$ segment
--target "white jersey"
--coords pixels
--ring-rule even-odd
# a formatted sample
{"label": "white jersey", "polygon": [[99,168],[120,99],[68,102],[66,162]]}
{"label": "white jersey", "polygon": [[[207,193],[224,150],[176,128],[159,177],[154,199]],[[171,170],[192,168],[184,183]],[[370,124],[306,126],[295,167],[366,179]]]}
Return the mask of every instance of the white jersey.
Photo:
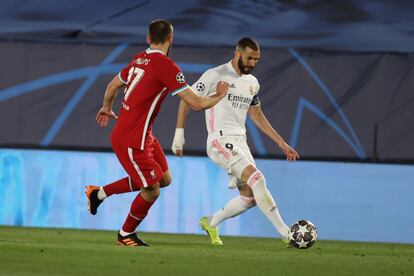
{"label": "white jersey", "polygon": [[224,64],[206,71],[192,87],[199,95],[208,96],[215,94],[218,81],[224,81],[229,83],[229,90],[227,96],[223,98],[220,102],[213,107],[205,111],[206,124],[209,136],[208,140],[215,139],[213,138],[223,136],[246,135],[246,130],[245,125],[247,113],[250,106],[255,106],[260,104],[257,94],[260,88],[258,81],[254,76],[249,74],[239,76],[234,69],[231,62]]}

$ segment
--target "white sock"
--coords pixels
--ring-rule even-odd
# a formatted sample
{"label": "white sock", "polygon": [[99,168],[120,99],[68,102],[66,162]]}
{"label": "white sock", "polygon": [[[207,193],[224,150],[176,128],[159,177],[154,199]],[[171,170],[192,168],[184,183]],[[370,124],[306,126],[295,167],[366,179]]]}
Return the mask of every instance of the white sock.
{"label": "white sock", "polygon": [[211,227],[215,227],[225,220],[239,215],[255,205],[254,198],[252,198],[241,196],[237,196],[229,201],[224,207],[220,209],[215,213],[213,215],[210,219],[209,224]]}
{"label": "white sock", "polygon": [[288,233],[290,229],[284,222],[279,212],[276,204],[272,196],[268,190],[266,186],[266,181],[264,177],[259,170],[251,175],[247,183],[252,189],[254,196],[257,205],[260,209],[274,226],[281,235],[283,239],[288,239]]}
{"label": "white sock", "polygon": [[125,237],[126,236],[132,234],[133,232],[132,233],[126,232],[121,228],[119,232],[121,236]]}
{"label": "white sock", "polygon": [[98,199],[103,200],[106,198],[107,198],[107,196],[103,189],[102,185],[100,188],[100,189],[97,194]]}

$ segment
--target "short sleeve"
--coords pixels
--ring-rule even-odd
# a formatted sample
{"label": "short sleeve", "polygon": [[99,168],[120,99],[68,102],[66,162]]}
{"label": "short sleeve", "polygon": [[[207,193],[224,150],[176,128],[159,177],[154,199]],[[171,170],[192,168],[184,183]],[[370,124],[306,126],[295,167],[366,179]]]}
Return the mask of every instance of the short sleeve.
{"label": "short sleeve", "polygon": [[214,72],[211,70],[207,70],[207,71],[203,73],[201,77],[192,85],[193,90],[199,95],[202,96],[206,96],[212,93],[215,89],[215,84],[214,86],[215,81]]}
{"label": "short sleeve", "polygon": [[133,65],[133,63],[136,57],[135,56],[127,66],[126,66],[119,72],[118,77],[120,81],[126,85],[128,84],[128,78],[130,70]]}
{"label": "short sleeve", "polygon": [[260,85],[258,81],[256,79],[256,96],[258,94],[260,89]]}
{"label": "short sleeve", "polygon": [[258,81],[256,79],[255,81],[255,93],[251,102],[250,106],[256,106],[260,105],[260,100],[258,94],[260,89],[260,85]]}
{"label": "short sleeve", "polygon": [[123,83],[126,85],[127,85],[127,81],[128,73],[130,69],[130,66],[128,66],[123,69],[122,70],[118,75],[118,79]]}
{"label": "short sleeve", "polygon": [[161,81],[166,88],[167,86],[168,92],[169,90],[172,95],[175,95],[183,91],[189,87],[190,86],[186,83],[184,75],[180,68],[173,61],[169,59],[167,59],[162,68],[162,71],[160,75],[161,77]]}

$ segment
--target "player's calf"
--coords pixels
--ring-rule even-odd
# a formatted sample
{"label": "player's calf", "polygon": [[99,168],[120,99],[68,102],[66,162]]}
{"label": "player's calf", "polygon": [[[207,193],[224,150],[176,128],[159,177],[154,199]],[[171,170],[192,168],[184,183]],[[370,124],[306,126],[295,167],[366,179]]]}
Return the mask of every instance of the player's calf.
{"label": "player's calf", "polygon": [[289,228],[284,222],[280,214],[276,203],[273,197],[268,190],[266,185],[266,181],[262,173],[258,170],[254,170],[248,177],[247,182],[246,180],[247,185],[251,187],[256,203],[259,208],[266,216],[280,234],[283,239],[287,239],[289,230]]}

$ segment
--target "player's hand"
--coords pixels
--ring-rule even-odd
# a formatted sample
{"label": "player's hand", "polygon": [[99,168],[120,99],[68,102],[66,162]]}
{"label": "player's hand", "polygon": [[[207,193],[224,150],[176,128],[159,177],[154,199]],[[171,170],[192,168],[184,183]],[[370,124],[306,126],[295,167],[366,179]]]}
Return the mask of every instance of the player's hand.
{"label": "player's hand", "polygon": [[101,127],[106,127],[108,123],[110,118],[118,119],[118,116],[113,112],[111,108],[103,107],[97,112],[96,119],[97,124]]}
{"label": "player's hand", "polygon": [[292,148],[286,143],[284,142],[278,145],[281,150],[286,156],[288,161],[295,161],[300,158],[299,154]]}
{"label": "player's hand", "polygon": [[172,148],[171,148],[174,154],[179,157],[182,157],[184,152],[183,151],[183,147],[185,143],[184,132],[184,128],[176,128],[174,137],[172,145]]}
{"label": "player's hand", "polygon": [[227,96],[226,95],[229,89],[229,83],[223,81],[219,81],[216,86],[216,94],[220,96],[221,97]]}

